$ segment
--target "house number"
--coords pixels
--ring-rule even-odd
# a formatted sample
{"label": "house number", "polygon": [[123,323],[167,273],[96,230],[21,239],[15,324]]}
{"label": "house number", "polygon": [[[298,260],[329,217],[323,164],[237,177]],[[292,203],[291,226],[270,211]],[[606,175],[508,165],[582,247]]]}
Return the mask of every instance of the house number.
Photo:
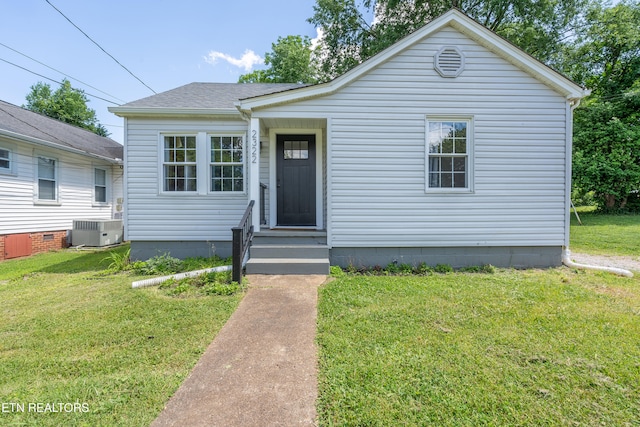
{"label": "house number", "polygon": [[257,132],[256,130],[252,130],[252,154],[251,152],[252,158],[252,162],[253,164],[257,163],[258,151],[258,147]]}

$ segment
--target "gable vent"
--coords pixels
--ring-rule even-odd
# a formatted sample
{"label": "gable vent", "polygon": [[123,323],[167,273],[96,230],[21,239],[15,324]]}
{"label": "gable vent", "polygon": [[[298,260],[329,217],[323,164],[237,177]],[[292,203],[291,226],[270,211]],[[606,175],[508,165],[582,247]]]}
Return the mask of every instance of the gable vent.
{"label": "gable vent", "polygon": [[436,71],[443,77],[455,78],[463,71],[464,65],[464,57],[461,51],[457,47],[449,46],[445,46],[436,53],[434,62]]}

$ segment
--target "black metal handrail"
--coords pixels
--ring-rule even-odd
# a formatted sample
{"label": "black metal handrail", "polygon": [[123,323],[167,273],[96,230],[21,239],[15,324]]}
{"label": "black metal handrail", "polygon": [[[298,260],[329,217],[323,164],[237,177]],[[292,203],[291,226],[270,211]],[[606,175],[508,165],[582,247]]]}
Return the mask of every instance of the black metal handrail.
{"label": "black metal handrail", "polygon": [[260,183],[260,206],[261,204],[260,213],[260,224],[262,225],[266,225],[266,197],[265,199],[266,189],[268,188],[266,184]]}
{"label": "black metal handrail", "polygon": [[242,276],[243,262],[250,243],[253,236],[254,228],[252,224],[252,212],[255,201],[251,200],[238,226],[232,228],[232,280],[241,284]]}

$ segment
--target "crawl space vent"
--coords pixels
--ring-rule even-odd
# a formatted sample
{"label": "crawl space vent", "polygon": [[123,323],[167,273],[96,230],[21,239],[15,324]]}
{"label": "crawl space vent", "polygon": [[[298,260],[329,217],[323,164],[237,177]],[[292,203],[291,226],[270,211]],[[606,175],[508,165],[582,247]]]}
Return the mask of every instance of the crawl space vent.
{"label": "crawl space vent", "polygon": [[443,77],[453,78],[458,76],[463,71],[464,65],[464,57],[461,52],[457,47],[447,46],[440,49],[435,56],[435,70]]}

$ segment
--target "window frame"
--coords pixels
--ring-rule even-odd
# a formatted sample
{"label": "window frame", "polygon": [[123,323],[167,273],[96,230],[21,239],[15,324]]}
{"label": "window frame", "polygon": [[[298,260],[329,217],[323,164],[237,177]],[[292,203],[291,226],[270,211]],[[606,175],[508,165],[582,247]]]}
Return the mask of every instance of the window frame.
{"label": "window frame", "polygon": [[[60,196],[59,191],[59,159],[46,154],[35,154],[34,158],[35,168],[35,201],[39,204],[59,204],[59,200]],[[53,161],[53,178],[41,177],[40,164],[40,159],[51,161]],[[40,186],[41,181],[53,182],[54,197],[51,199],[47,198],[47,199],[42,198]]]}
{"label": "window frame", "polygon": [[[247,155],[246,133],[223,133],[211,132],[206,135],[207,141],[207,155],[206,159],[207,163],[207,193],[211,195],[246,195],[247,193],[248,178]],[[233,190],[229,191],[221,190],[214,190],[214,178],[213,167],[216,166],[242,166],[242,190]],[[241,150],[242,156],[242,160],[239,162],[226,162],[222,161],[216,162],[212,159],[213,147],[213,138],[240,138],[242,146]],[[237,178],[231,177],[232,181]]]}
{"label": "window frame", "polygon": [[[425,193],[474,193],[474,117],[470,115],[427,115],[425,119]],[[459,123],[466,123],[466,153],[430,153],[430,124],[435,122],[442,123],[448,122]],[[435,157],[441,157],[466,158],[466,166],[465,173],[466,187],[430,187],[431,159]]]}
{"label": "window frame", "polygon": [[[200,185],[200,178],[199,165],[201,154],[199,148],[199,141],[198,134],[193,132],[170,132],[166,133],[160,133],[159,140],[159,193],[165,195],[191,195],[198,194],[198,189]],[[180,137],[187,138],[194,138],[195,142],[194,152],[196,157],[194,162],[190,162],[186,161],[182,162],[170,162],[166,161],[165,154],[166,150],[165,145],[165,141],[167,137],[174,138]],[[167,178],[165,174],[165,167],[170,165],[179,166],[195,166],[195,176],[184,177],[184,179],[195,179],[195,189],[191,190],[170,190],[165,187]]]}
{"label": "window frame", "polygon": [[[110,197],[110,176],[108,168],[98,166],[94,166],[93,171],[93,204],[97,206],[106,206],[110,205],[109,199]],[[96,172],[99,170],[104,172],[104,184],[100,186],[97,182]],[[97,187],[104,187],[104,196],[105,200],[101,201],[97,200],[97,194],[98,196]]]}
{"label": "window frame", "polygon": [[0,157],[0,160],[7,161],[9,166],[7,167],[0,166],[0,174],[11,175],[15,175],[15,147],[11,145],[7,145],[1,142],[0,143],[0,150],[6,151],[8,153],[6,158],[4,157]]}

